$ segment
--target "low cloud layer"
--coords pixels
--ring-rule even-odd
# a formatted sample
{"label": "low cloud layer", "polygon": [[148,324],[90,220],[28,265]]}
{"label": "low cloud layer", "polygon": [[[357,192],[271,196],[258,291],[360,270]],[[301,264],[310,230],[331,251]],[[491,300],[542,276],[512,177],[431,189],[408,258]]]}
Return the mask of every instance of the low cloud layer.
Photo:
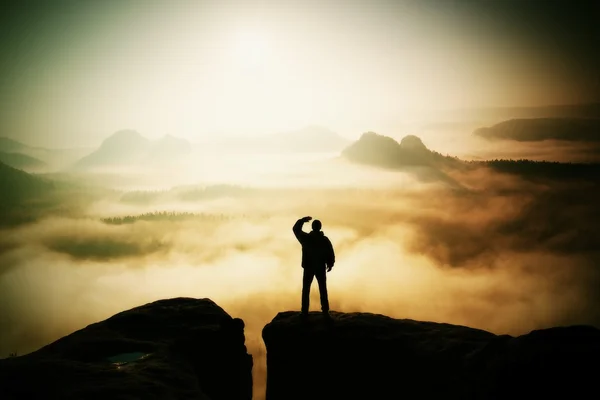
{"label": "low cloud layer", "polygon": [[[329,276],[331,302],[333,310],[383,313],[394,317],[447,322],[485,329],[500,334],[522,334],[534,329],[567,324],[600,324],[600,270],[600,231],[597,225],[600,191],[597,182],[571,184],[563,182],[532,183],[481,168],[452,175],[463,184],[464,189],[418,184],[398,173],[397,184],[348,189],[292,188],[252,191],[252,195],[179,200],[165,199],[139,207],[114,195],[91,203],[82,217],[50,217],[2,231],[0,242],[0,356],[31,351],[66,334],[131,307],[162,298],[183,296],[211,298],[231,314],[246,320],[248,345],[256,358],[255,379],[258,394],[264,382],[264,350],[260,336],[261,328],[280,311],[299,309],[301,280],[300,248],[290,229],[295,220],[307,214],[320,219],[337,252],[338,262]],[[102,217],[148,212],[151,208],[200,213],[197,217],[148,220],[119,224],[102,223]],[[312,308],[319,309],[316,285],[313,291]]]}

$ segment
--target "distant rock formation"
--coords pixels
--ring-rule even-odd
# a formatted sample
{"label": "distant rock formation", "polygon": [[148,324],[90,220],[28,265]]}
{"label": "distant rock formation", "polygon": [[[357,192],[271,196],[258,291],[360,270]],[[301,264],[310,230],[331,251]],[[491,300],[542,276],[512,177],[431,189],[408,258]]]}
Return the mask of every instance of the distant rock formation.
{"label": "distant rock formation", "polygon": [[342,157],[354,163],[391,170],[396,170],[410,173],[423,182],[433,182],[442,183],[450,187],[461,188],[460,184],[448,176],[445,170],[447,168],[464,168],[462,161],[452,157],[443,155],[434,151],[429,150],[417,136],[409,135],[403,138],[400,143],[392,138],[372,132],[366,132],[360,138],[342,151]]}
{"label": "distant rock formation", "polygon": [[447,324],[395,319],[381,315],[365,313],[332,313],[332,321],[328,322],[318,313],[311,313],[307,321],[302,323],[298,312],[279,313],[262,331],[267,351],[267,400],[332,399],[358,400],[369,399],[497,399],[520,398],[585,398],[597,390],[596,384],[598,368],[594,364],[600,355],[600,330],[586,326],[578,326],[540,330],[519,337],[499,336],[482,330]]}
{"label": "distant rock formation", "polygon": [[99,148],[76,162],[73,168],[77,170],[84,170],[96,168],[147,165],[157,165],[161,166],[166,163],[179,161],[182,157],[191,153],[191,145],[188,141],[168,135],[156,141],[152,141],[144,137],[136,131],[132,130],[120,130],[103,141]]}
{"label": "distant rock formation", "polygon": [[576,118],[533,118],[531,119],[513,119],[502,122],[489,127],[479,128],[474,131],[474,135],[490,140],[510,140],[522,142],[533,142],[547,140],[555,140],[581,142],[600,142],[600,119]]}
{"label": "distant rock formation", "polygon": [[83,169],[100,166],[113,165],[134,164],[140,162],[145,154],[150,150],[150,141],[137,132],[130,130],[120,130],[103,141],[99,148],[83,158],[76,163],[74,167]]}
{"label": "distant rock formation", "polygon": [[355,142],[343,150],[342,155],[349,160],[355,162],[388,168],[400,168],[410,166],[424,166],[439,167],[451,163],[456,162],[456,160],[450,157],[446,157],[438,153],[429,150],[417,136],[409,135],[403,138],[400,143],[392,138],[372,132],[367,132],[362,135],[359,140]]}
{"label": "distant rock formation", "polygon": [[429,151],[420,138],[416,136],[412,135],[407,135],[402,139],[400,143],[400,147],[406,151],[411,151],[416,153],[420,152],[424,154],[428,153]]}
{"label": "distant rock formation", "polygon": [[252,400],[252,357],[246,352],[243,321],[229,316],[223,309],[209,299],[176,298],[158,301],[119,313],[104,321],[89,326],[27,355],[0,360],[0,396],[3,400],[24,399],[170,399]]}

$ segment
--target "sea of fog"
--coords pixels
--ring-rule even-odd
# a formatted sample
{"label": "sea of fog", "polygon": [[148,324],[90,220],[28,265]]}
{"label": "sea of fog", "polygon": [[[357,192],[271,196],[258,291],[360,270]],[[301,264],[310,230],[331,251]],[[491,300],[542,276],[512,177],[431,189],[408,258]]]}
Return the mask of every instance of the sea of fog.
{"label": "sea of fog", "polygon": [[[63,336],[129,308],[160,299],[183,296],[213,299],[231,315],[245,320],[248,350],[254,355],[255,399],[264,397],[265,361],[261,330],[279,311],[299,310],[301,282],[300,247],[290,229],[297,219],[306,215],[323,220],[323,229],[334,244],[338,262],[328,277],[331,306],[334,311],[382,313],[393,317],[461,324],[502,334],[521,334],[535,329],[567,324],[600,324],[598,229],[596,205],[600,200],[596,184],[564,181],[534,181],[481,168],[446,173],[461,186],[452,188],[443,182],[423,181],[412,172],[388,171],[349,163],[333,153],[309,155],[209,155],[169,169],[104,171],[100,179],[93,173],[74,176],[72,184],[85,183],[86,190],[73,190],[60,199],[60,213],[51,208],[36,210],[36,219],[1,229],[0,247],[0,356],[28,353]],[[312,291],[311,309],[319,310],[316,284]],[[90,191],[89,184],[109,190]]]}

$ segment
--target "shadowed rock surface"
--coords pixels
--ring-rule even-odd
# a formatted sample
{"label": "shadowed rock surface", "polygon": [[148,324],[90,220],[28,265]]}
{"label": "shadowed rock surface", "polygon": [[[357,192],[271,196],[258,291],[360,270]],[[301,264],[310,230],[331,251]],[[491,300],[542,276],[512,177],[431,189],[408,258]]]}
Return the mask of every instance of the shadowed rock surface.
{"label": "shadowed rock surface", "polygon": [[89,326],[27,355],[0,360],[0,399],[181,399],[250,400],[252,395],[252,357],[246,352],[243,320],[229,316],[223,309],[209,299],[175,298],[154,302],[119,313],[104,321]]}
{"label": "shadowed rock surface", "polygon": [[487,399],[564,397],[579,398],[596,391],[597,361],[600,354],[600,330],[586,326],[579,326],[541,330],[517,337],[495,335],[486,331],[455,325],[394,319],[381,315],[365,313],[331,313],[333,319],[329,323],[318,313],[311,313],[307,321],[303,323],[298,312],[282,312],[262,330],[267,352],[267,400],[322,399],[387,399],[394,398],[427,399]]}

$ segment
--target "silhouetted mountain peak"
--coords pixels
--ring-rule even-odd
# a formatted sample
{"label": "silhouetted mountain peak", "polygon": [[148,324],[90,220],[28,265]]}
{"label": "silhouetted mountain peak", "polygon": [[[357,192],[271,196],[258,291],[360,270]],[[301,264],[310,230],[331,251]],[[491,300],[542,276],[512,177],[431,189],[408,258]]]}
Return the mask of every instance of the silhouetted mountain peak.
{"label": "silhouetted mountain peak", "polygon": [[414,135],[407,135],[399,143],[393,138],[370,131],[362,134],[359,140],[354,144],[358,144],[367,148],[372,148],[383,152],[392,150],[397,152],[399,148],[405,152],[424,152],[422,151],[430,152],[430,150],[425,146],[420,138]]}
{"label": "silhouetted mountain peak", "polygon": [[402,139],[400,143],[400,147],[406,150],[415,151],[428,151],[427,147],[425,146],[420,138],[414,135],[407,135]]}
{"label": "silhouetted mountain peak", "polygon": [[142,164],[147,165],[157,162],[163,164],[166,162],[178,161],[180,157],[191,153],[191,144],[186,140],[170,135],[166,135],[159,139],[154,141],[147,139],[138,132],[134,130],[120,130],[103,141],[99,148],[79,161],[75,166],[81,168],[118,166],[123,165],[138,165]]}
{"label": "silhouetted mountain peak", "polygon": [[392,138],[384,135],[369,131],[362,134],[358,141],[357,141],[347,148],[346,150],[352,147],[359,147],[359,146],[365,150],[379,151],[384,152],[392,152],[396,151],[400,148],[398,142]]}
{"label": "silhouetted mountain peak", "polygon": [[366,132],[361,136],[359,140],[347,147],[341,154],[348,159],[354,162],[393,169],[416,166],[434,167],[433,169],[453,163],[457,161],[428,149],[419,137],[413,135],[409,135],[403,138],[400,143],[390,137],[378,134],[374,132]]}
{"label": "silhouetted mountain peak", "polygon": [[364,133],[363,133],[359,139],[360,140],[381,140],[392,141],[396,143],[398,142],[392,138],[372,131],[368,131]]}
{"label": "silhouetted mountain peak", "polygon": [[145,138],[138,132],[134,130],[120,130],[115,133],[103,141],[100,148],[111,148],[123,146],[143,146],[148,144],[149,140]]}

